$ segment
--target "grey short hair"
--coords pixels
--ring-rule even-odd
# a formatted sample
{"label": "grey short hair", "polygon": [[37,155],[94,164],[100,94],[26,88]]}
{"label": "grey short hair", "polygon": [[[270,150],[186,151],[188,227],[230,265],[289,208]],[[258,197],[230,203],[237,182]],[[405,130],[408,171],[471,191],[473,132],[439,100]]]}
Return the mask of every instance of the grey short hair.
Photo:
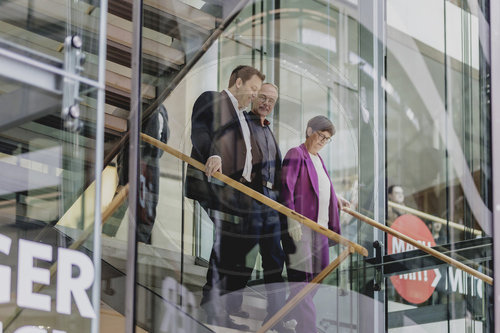
{"label": "grey short hair", "polygon": [[278,93],[279,91],[279,90],[278,86],[273,83],[269,82],[265,82],[261,85],[263,86],[266,85],[270,85],[275,88]]}
{"label": "grey short hair", "polygon": [[325,131],[329,132],[332,137],[336,132],[335,126],[333,124],[327,117],[323,116],[315,116],[308,121],[306,129],[306,138],[310,137],[307,133],[307,128],[311,128],[313,133],[319,131]]}

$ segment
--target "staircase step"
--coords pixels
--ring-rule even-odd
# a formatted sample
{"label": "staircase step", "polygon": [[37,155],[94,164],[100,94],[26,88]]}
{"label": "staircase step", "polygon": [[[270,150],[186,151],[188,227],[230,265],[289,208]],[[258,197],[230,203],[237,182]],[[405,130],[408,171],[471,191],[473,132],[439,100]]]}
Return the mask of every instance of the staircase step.
{"label": "staircase step", "polygon": [[[131,87],[131,71],[128,67],[109,61],[106,62],[106,87],[110,94],[108,97],[108,103],[117,107],[121,107],[129,110]],[[0,22],[0,30],[9,31],[9,35],[19,35],[34,41],[38,45],[34,49],[54,57],[56,59],[62,56],[61,51],[62,43],[36,34],[32,32],[25,30],[4,22]],[[98,60],[96,55],[88,54],[85,67],[88,73],[97,73],[97,62]],[[147,84],[143,84],[142,88],[144,93],[144,98],[149,99],[156,98],[154,86]]]}
{"label": "staircase step", "polygon": [[178,18],[191,23],[199,26],[206,30],[211,30],[215,29],[216,21],[215,17],[180,1],[149,0],[144,0],[145,5],[150,6],[165,13],[170,14]]}
{"label": "staircase step", "polygon": [[[162,1],[156,0],[146,0],[143,15],[156,15],[156,21],[151,18],[152,25],[143,27],[143,71],[154,75],[149,78],[145,74],[142,89],[146,101],[156,99],[157,76],[173,76],[185,63],[185,53],[172,46],[173,41],[182,37],[177,30],[181,28],[185,38],[206,39],[215,27],[217,18],[179,0]],[[84,38],[96,41],[99,25],[99,8],[83,1],[69,4],[64,0],[38,0],[34,2],[26,0],[2,4],[2,12],[6,15],[14,16],[23,15],[29,10],[33,20],[47,25],[50,21],[51,31],[42,36],[39,29],[29,31],[23,26],[15,26],[17,21],[0,22],[1,29],[9,35],[9,39],[24,45],[28,40],[31,47],[52,57],[60,63],[63,58],[63,42],[69,6],[71,6],[75,24],[91,34],[84,33]],[[110,0],[109,7],[107,33],[108,47],[106,67],[106,99],[107,109],[118,108],[124,110],[130,110],[131,78],[130,63],[133,25],[131,21],[131,1]],[[126,129],[124,122],[112,117],[107,117],[107,129],[120,133]],[[87,54],[86,74],[97,74],[97,55]],[[165,29],[170,21],[176,29]],[[168,35],[170,30],[176,37]],[[176,45],[183,45],[177,41]]]}
{"label": "staircase step", "polygon": [[[146,0],[143,5],[144,25],[148,28],[159,31],[179,40],[189,37],[204,35],[208,36],[215,27],[216,23],[216,18],[212,15],[206,13],[199,9],[177,0],[162,1],[156,0]],[[132,0],[109,0],[109,12],[112,14],[130,21],[132,18]]]}
{"label": "staircase step", "polygon": [[[143,278],[156,283],[147,287],[154,288],[161,288],[161,283],[164,277],[169,276],[175,276],[181,271],[181,256],[179,252],[155,247],[142,243],[138,243],[138,266],[137,273],[143,275]],[[127,245],[124,241],[109,237],[103,237],[102,241],[103,247],[103,258],[118,269],[125,272],[127,257]],[[207,268],[200,266],[195,263],[195,257],[185,254],[184,257],[183,279],[186,285],[192,290],[200,290],[206,281],[206,274]]]}

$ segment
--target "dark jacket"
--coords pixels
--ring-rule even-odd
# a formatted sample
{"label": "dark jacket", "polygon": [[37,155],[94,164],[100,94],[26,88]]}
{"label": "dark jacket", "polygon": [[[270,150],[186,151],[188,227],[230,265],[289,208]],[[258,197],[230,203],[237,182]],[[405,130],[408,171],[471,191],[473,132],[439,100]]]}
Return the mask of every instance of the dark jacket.
{"label": "dark jacket", "polygon": [[[275,165],[275,170],[273,190],[278,192],[281,185],[280,176],[281,178],[282,159],[282,155],[272,130],[269,130],[276,148]],[[258,148],[258,155],[260,160],[255,162],[252,171],[256,172],[255,173],[255,183],[261,186],[262,182],[262,175],[261,171],[262,167],[263,153],[261,149],[260,145],[256,144],[254,147]],[[261,126],[260,116],[256,115],[252,112],[248,112],[249,126],[252,136],[256,136],[256,128]],[[269,127],[270,124],[269,121],[265,120],[265,126]],[[257,186],[256,190],[260,190],[260,186]],[[254,141],[256,141],[256,137]]]}
{"label": "dark jacket", "polygon": [[[232,103],[226,92],[217,92],[209,91],[200,95],[194,104],[191,120],[192,127],[191,134],[192,148],[191,157],[204,164],[210,156],[217,155],[222,158],[222,173],[238,181],[241,179],[247,152],[239,119]],[[224,185],[214,178],[209,182],[202,172],[188,166],[186,177],[186,197],[201,201],[206,207],[240,215],[244,203],[238,201],[243,198],[238,192]],[[252,155],[252,162],[256,164],[260,163],[261,158],[259,149],[256,149],[257,145],[251,135]],[[255,171],[252,167],[252,179],[255,179]]]}

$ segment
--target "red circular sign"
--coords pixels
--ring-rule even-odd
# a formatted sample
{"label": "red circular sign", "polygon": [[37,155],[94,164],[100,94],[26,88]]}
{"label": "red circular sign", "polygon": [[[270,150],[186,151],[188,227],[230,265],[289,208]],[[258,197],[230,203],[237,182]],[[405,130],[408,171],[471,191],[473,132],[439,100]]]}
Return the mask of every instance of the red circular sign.
{"label": "red circular sign", "polygon": [[[434,270],[427,270],[423,271],[414,272],[391,276],[390,279],[396,290],[405,300],[411,303],[418,304],[424,302],[431,296],[435,289],[435,282],[436,274]],[[415,216],[407,214],[398,217],[390,227],[400,232],[427,246],[434,246],[436,245],[432,235],[426,224],[422,220]],[[388,237],[388,254],[392,254],[404,252],[416,249],[413,245],[407,243],[389,234]]]}

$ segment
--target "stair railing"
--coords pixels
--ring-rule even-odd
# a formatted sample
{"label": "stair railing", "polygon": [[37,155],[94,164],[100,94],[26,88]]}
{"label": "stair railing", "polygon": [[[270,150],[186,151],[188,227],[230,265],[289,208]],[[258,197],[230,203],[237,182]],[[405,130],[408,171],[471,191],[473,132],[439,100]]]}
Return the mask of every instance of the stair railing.
{"label": "stair railing", "polygon": [[[339,256],[309,283],[279,311],[261,327],[257,333],[263,333],[269,330],[282,318],[297,305],[299,301],[309,293],[316,289],[323,280],[328,275],[339,266],[342,261],[349,257],[352,253],[356,252],[364,256],[368,255],[366,248],[349,240],[334,232],[321,226],[317,223],[279,203],[246,186],[239,182],[217,171],[212,177],[216,178],[228,185],[291,218],[334,241],[347,247]],[[436,258],[473,276],[493,286],[493,278],[474,269],[432,248],[419,243],[418,241],[349,208],[343,208],[343,210],[357,219],[406,242]],[[202,171],[205,171],[205,166],[201,163],[164,143],[145,134],[141,133],[141,139],[146,142],[170,154]]]}
{"label": "stair railing", "polygon": [[[326,236],[330,239],[338,243],[348,247],[353,247],[355,251],[363,256],[367,256],[368,252],[367,249],[358,244],[353,242],[342,236],[324,227],[304,216],[273,200],[254,190],[231,178],[217,171],[212,177],[217,179],[232,187],[275,210],[295,220],[317,232]],[[142,140],[155,146],[180,159],[198,169],[204,171],[206,166],[194,159],[171,147],[166,144],[143,133],[141,133],[141,138]]]}
{"label": "stair railing", "polygon": [[468,228],[464,225],[441,218],[435,216],[407,206],[396,203],[392,201],[388,201],[388,206],[392,207],[423,218],[455,229],[466,232],[468,231],[477,236],[481,236],[483,232],[477,229]]}

